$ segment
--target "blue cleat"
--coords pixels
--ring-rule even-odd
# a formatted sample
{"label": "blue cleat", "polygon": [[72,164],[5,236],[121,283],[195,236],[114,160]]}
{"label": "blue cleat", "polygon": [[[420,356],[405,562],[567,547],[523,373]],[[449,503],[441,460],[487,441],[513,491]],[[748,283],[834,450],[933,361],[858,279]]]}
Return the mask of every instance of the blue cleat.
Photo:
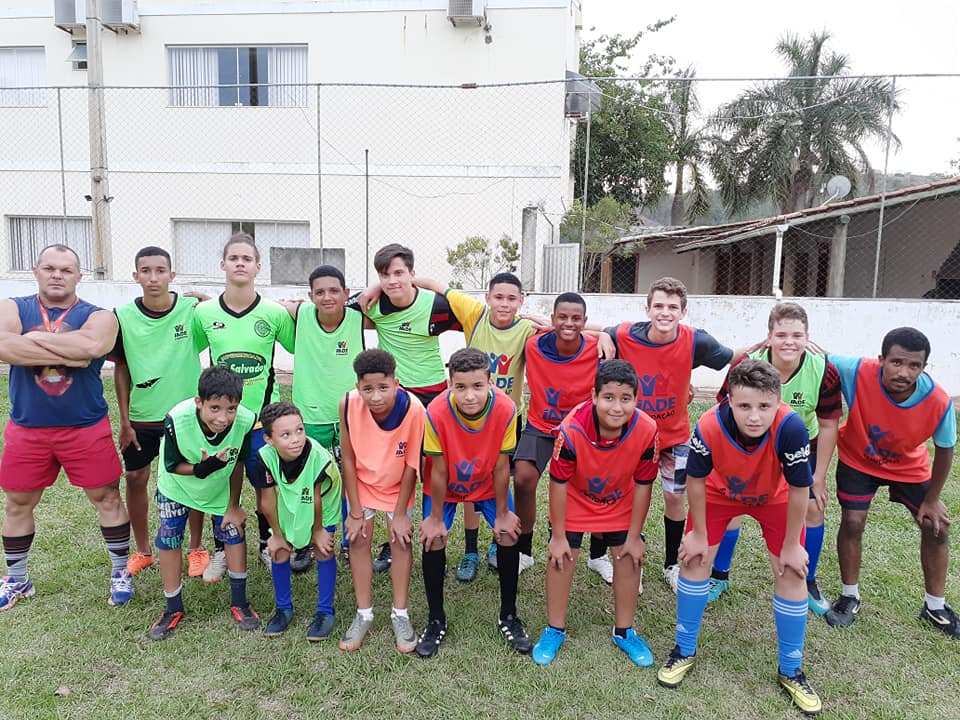
{"label": "blue cleat", "polygon": [[624,651],[631,661],[636,665],[643,667],[649,667],[653,665],[654,661],[652,652],[644,639],[636,634],[633,628],[629,628],[626,633],[626,637],[620,637],[616,634],[612,635],[614,644],[619,648]]}
{"label": "blue cleat", "polygon": [[107,603],[112,606],[122,606],[128,603],[134,595],[133,577],[129,571],[124,568],[113,573],[110,580],[110,596]]}
{"label": "blue cleat", "polygon": [[547,665],[553,662],[557,655],[565,639],[566,635],[565,631],[561,631],[548,626],[543,632],[540,638],[532,650],[532,658],[535,663],[539,665]]}

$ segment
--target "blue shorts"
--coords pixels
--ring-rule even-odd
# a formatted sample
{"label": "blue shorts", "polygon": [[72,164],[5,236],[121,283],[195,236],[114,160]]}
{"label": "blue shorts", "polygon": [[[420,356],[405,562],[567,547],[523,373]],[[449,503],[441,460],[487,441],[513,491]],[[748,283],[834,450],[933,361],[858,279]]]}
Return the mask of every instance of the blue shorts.
{"label": "blue shorts", "polygon": [[[473,503],[475,510],[481,513],[492,529],[495,525],[496,513],[496,498],[489,499]],[[451,528],[455,517],[457,508],[461,503],[444,502],[443,507],[443,520],[448,531]],[[422,511],[424,519],[431,514],[432,504],[432,497],[424,494]],[[508,507],[510,511],[514,511],[514,506],[512,494],[508,492]]]}
{"label": "blue shorts", "polygon": [[[160,550],[176,550],[182,548],[184,533],[191,508],[166,497],[157,490],[156,499],[160,520],[155,542],[156,547]],[[221,526],[223,515],[211,515],[215,539],[222,542],[226,545],[235,545],[244,543],[245,539],[243,528],[232,528],[226,531]]]}
{"label": "blue shorts", "polygon": [[250,432],[250,456],[243,462],[248,480],[254,488],[261,488],[266,486],[265,466],[258,462],[258,452],[265,444],[264,433],[262,428],[256,428]]}

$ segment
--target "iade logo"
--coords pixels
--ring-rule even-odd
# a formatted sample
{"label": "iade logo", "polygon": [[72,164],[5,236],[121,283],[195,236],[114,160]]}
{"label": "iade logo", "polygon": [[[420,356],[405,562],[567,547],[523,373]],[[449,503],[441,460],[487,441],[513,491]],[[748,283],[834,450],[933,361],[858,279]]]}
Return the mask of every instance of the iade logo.
{"label": "iade logo", "polygon": [[504,354],[489,353],[488,358],[489,358],[491,374],[498,375],[496,374],[503,375],[509,373],[512,362],[512,358]]}
{"label": "iade logo", "polygon": [[552,407],[559,407],[560,390],[548,386],[545,390],[547,404]]}
{"label": "iade logo", "polygon": [[474,459],[469,461],[464,460],[459,463],[454,464],[456,474],[458,483],[469,483],[477,461]]}
{"label": "iade logo", "polygon": [[335,353],[338,356],[348,355],[348,345],[346,339],[338,341]]}
{"label": "iade logo", "polygon": [[312,504],[313,500],[312,493],[310,488],[305,487],[302,490],[300,498],[300,502],[303,504]]}
{"label": "iade logo", "polygon": [[405,321],[400,323],[398,327],[398,332],[408,333],[412,333],[411,322],[409,321]]}
{"label": "iade logo", "polygon": [[748,479],[742,479],[735,476],[728,476],[726,479],[729,490],[729,496],[733,497],[741,495],[745,489],[748,483]]}
{"label": "iade logo", "polygon": [[642,396],[647,397],[653,396],[656,390],[656,384],[659,376],[658,374],[653,376],[645,375],[638,378],[640,385]]}
{"label": "iade logo", "polygon": [[868,443],[864,452],[867,458],[879,463],[894,462],[900,459],[900,454],[888,448],[881,447],[881,442],[893,432],[889,430],[884,430],[878,425],[868,425],[866,429],[868,438]]}
{"label": "iade logo", "polygon": [[804,402],[804,393],[801,391],[794,391],[792,394],[792,398],[790,404],[795,407],[799,407],[803,406]]}
{"label": "iade logo", "polygon": [[395,453],[395,457],[405,457],[407,445],[407,441],[399,441],[398,446]]}
{"label": "iade logo", "polygon": [[602,494],[607,484],[608,478],[592,477],[588,479],[588,488],[590,493],[596,495]]}
{"label": "iade logo", "polygon": [[174,327],[174,340],[182,339],[186,339],[187,335],[184,324],[176,324]]}

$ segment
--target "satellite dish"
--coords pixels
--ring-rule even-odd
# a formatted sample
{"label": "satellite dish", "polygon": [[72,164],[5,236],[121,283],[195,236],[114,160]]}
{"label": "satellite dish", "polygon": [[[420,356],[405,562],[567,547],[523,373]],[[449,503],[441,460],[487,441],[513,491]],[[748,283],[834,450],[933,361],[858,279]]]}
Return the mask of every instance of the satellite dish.
{"label": "satellite dish", "polygon": [[828,199],[823,204],[827,204],[833,201],[847,196],[851,189],[851,183],[849,179],[844,176],[837,175],[830,178],[826,186],[826,191],[828,195]]}

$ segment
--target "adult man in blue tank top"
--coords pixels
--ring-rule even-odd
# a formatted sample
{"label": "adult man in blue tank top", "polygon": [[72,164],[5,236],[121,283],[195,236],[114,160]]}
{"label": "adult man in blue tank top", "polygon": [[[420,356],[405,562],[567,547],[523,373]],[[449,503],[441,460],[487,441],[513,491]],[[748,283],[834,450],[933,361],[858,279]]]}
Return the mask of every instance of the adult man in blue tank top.
{"label": "adult man in blue tank top", "polygon": [[38,284],[37,294],[0,301],[0,360],[10,364],[10,419],[4,429],[4,449],[0,463],[0,486],[5,494],[2,542],[8,571],[0,583],[0,612],[10,609],[19,601],[36,593],[27,571],[27,561],[35,530],[34,511],[45,489],[54,483],[62,467],[72,485],[82,488],[95,508],[112,565],[109,605],[124,605],[133,595],[132,579],[126,568],[130,534],[129,520],[118,489],[122,470],[112,434],[100,373],[106,353],[114,346],[118,324],[114,314],[77,298],[76,287],[81,278],[77,253],[63,245],[52,245],[41,250],[33,271]]}

